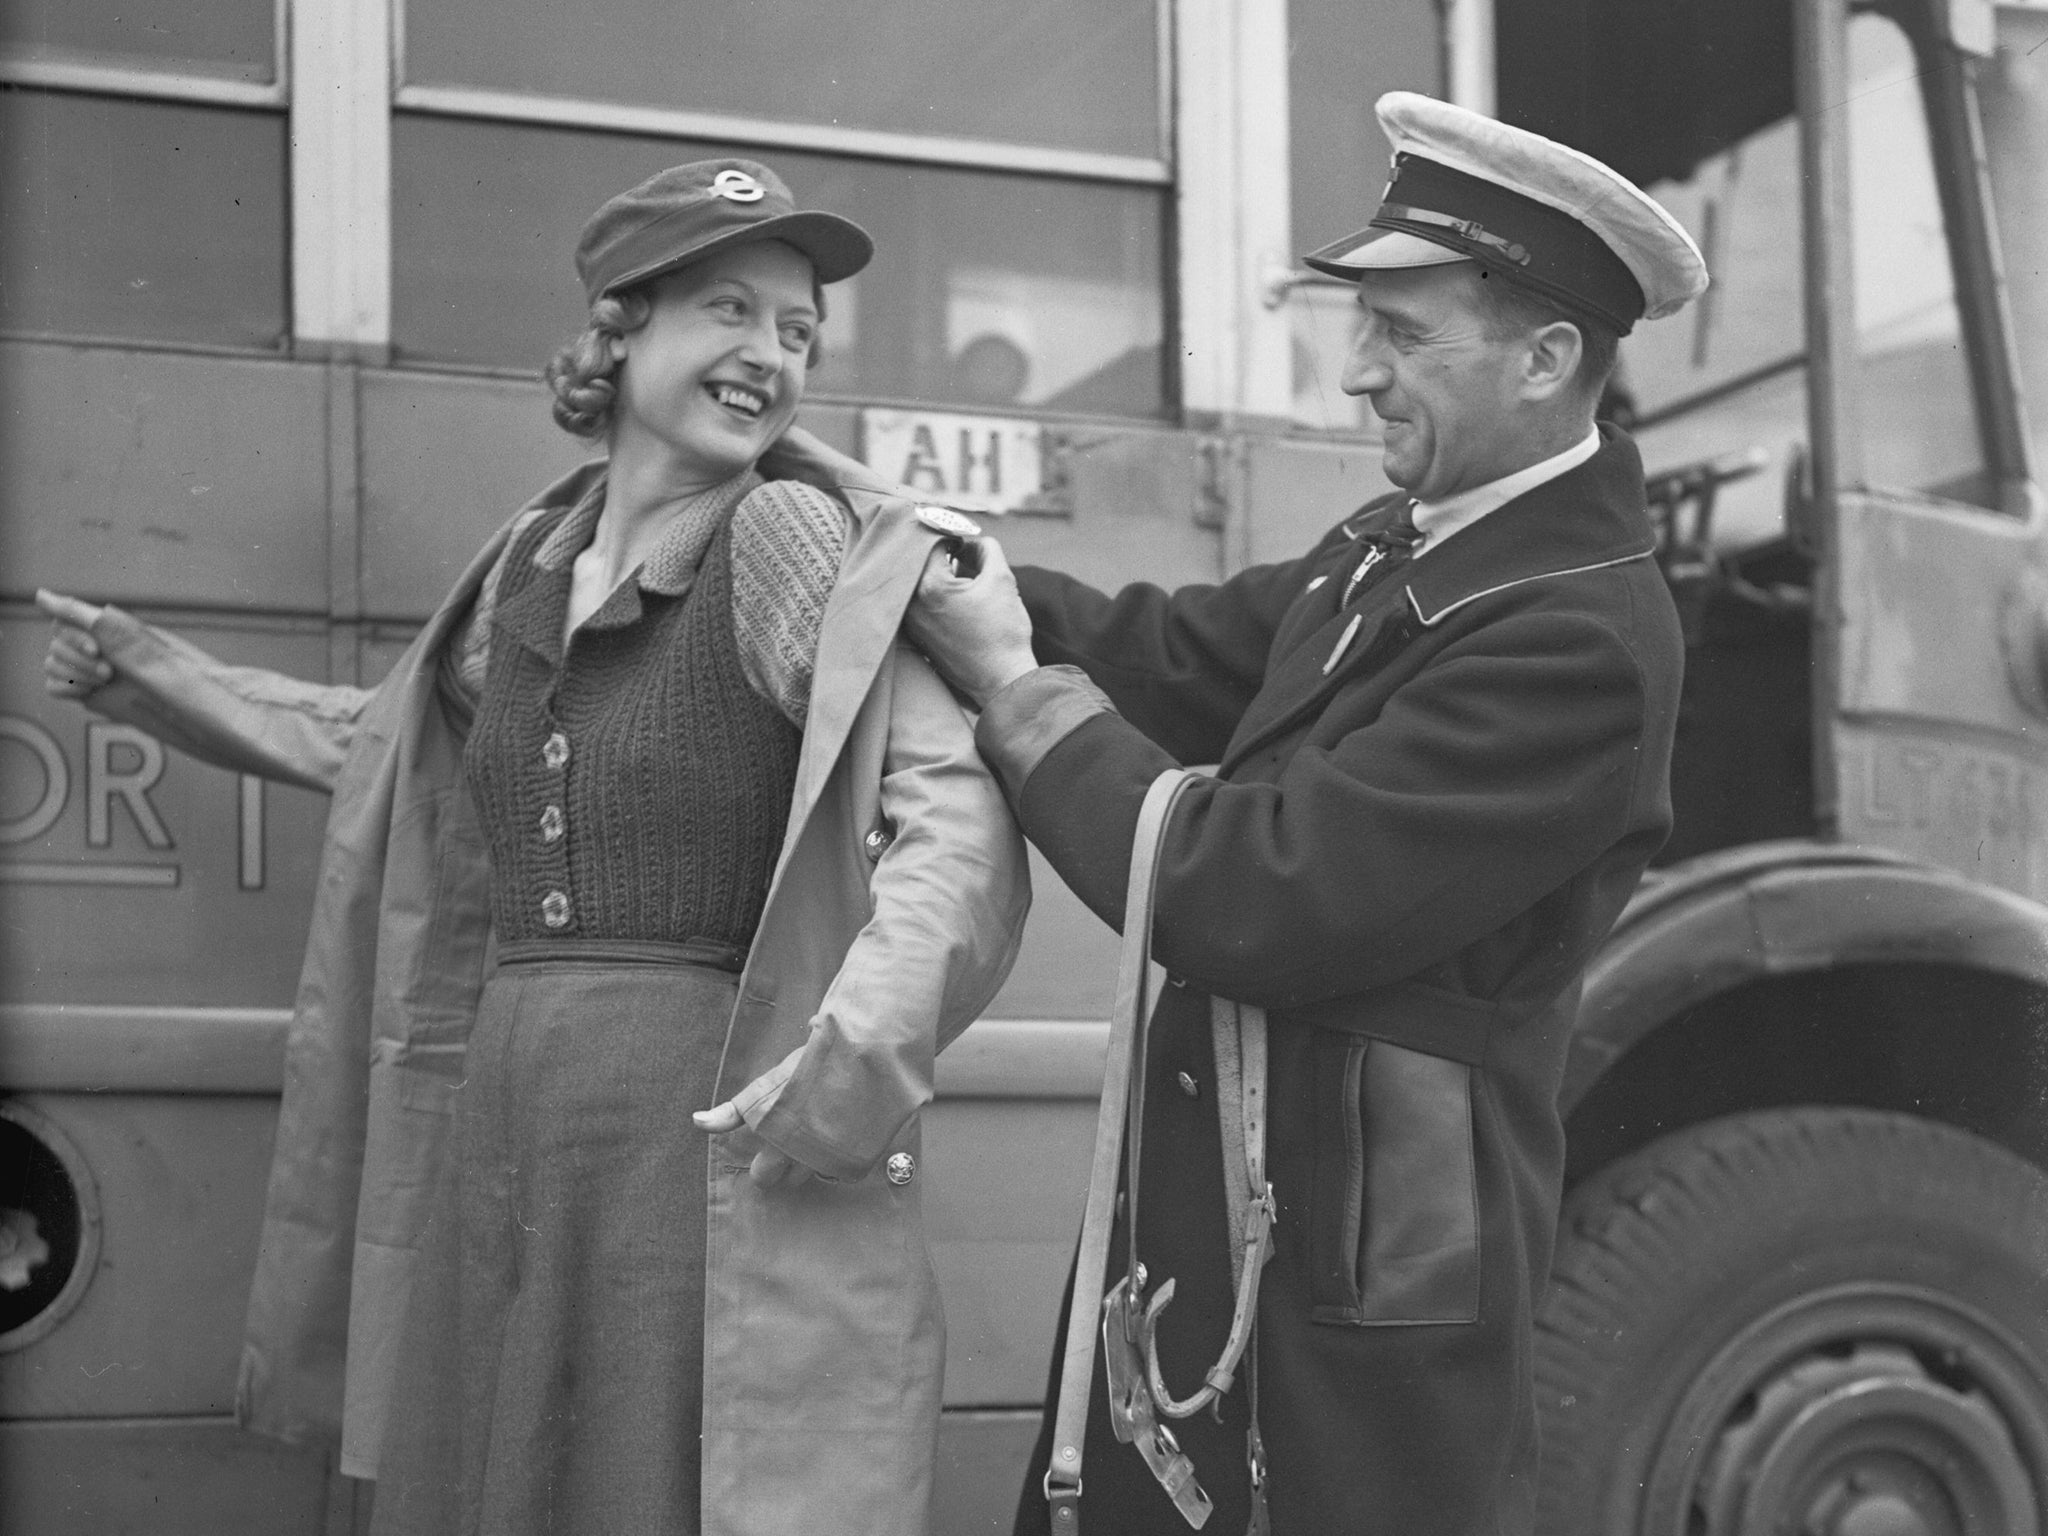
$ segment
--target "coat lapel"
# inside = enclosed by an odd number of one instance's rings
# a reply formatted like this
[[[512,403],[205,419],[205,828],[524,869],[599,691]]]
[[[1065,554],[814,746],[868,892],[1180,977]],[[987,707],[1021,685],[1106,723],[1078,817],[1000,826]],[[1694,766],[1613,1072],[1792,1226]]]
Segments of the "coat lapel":
[[[1323,586],[1304,596],[1296,611],[1328,615],[1274,662],[1263,687],[1241,721],[1219,771],[1226,775],[1251,754],[1317,711],[1337,689],[1385,665],[1402,646],[1473,602],[1520,585],[1649,557],[1655,545],[1646,517],[1640,457],[1629,438],[1603,424],[1601,449],[1592,459],[1497,509],[1371,590],[1348,610],[1338,611],[1328,589],[1344,579],[1340,561]],[[1359,517],[1384,513],[1395,497],[1369,506]],[[1360,620],[1348,643],[1339,644],[1354,616]]]
[[[928,551],[938,537],[913,517],[888,515],[889,500],[856,490],[840,491],[855,513],[852,536],[821,625],[811,694],[784,846],[777,870],[777,881],[844,749],[914,593]]]
[[[1397,578],[1379,585],[1347,609],[1337,610],[1320,589],[1307,599],[1332,609],[1326,618],[1276,663],[1241,721],[1219,770],[1226,776],[1244,758],[1320,707],[1327,697],[1367,668],[1382,665],[1413,632],[1403,583]],[[1344,576],[1340,569],[1325,586],[1340,584]]]
[[[1398,492],[1369,502],[1325,537],[1330,546],[1316,563],[1308,584],[1278,627],[1268,661],[1269,680],[1285,660],[1336,614],[1347,577],[1358,563],[1361,536],[1377,531],[1390,521],[1406,497]]]

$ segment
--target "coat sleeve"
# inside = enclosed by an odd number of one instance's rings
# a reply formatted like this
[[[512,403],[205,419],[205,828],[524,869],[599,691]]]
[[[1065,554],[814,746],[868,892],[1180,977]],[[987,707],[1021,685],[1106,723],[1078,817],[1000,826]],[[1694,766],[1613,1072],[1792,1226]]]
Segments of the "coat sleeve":
[[[135,726],[211,765],[332,793],[371,691],[350,686],[314,684],[265,669],[227,665],[191,643],[111,606],[103,608],[92,630],[116,675],[84,700],[88,709]]]
[[[227,665],[191,643],[110,605],[103,607],[92,631],[116,675],[82,702],[96,713],[144,729],[160,740],[214,766],[333,794],[373,689],[307,682],[268,669]],[[467,718],[471,690],[481,686],[500,565],[511,541],[526,523],[557,505],[563,490],[578,491],[597,466],[587,466],[549,490],[504,526],[477,555],[428,629],[446,622],[452,637],[441,666],[444,692]]]
[[[1649,689],[1632,649],[1611,629],[1589,615],[1546,613],[1500,619],[1446,648],[1373,719],[1329,746],[1298,750],[1273,782],[1198,781],[1180,798],[1160,859],[1154,957],[1173,972],[1241,1002],[1296,1008],[1413,976],[1500,927],[1570,880],[1643,820],[1638,764]],[[980,720],[981,747],[1014,786],[1023,828],[1066,881],[1103,920],[1119,925],[1137,809],[1152,778],[1173,764],[1162,749],[1112,712],[1092,711],[1035,762],[1005,763],[1027,737],[996,697]]]
[[[1061,573],[1029,566],[1017,569],[1018,587],[1033,623],[1035,652],[1041,664],[1079,666],[1107,695],[1124,718],[1184,764],[1219,761],[1240,718],[1261,685],[1275,632],[1331,541],[1299,560],[1250,568],[1220,585],[1193,585],[1168,592],[1150,583],[1137,583],[1109,596]]]
[[[1014,960],[1029,902],[1028,870],[1021,838],[996,782],[976,751],[973,734],[947,689],[923,659],[901,643],[892,646],[889,728],[880,793],[881,814],[894,835],[871,874],[872,914],[851,945],[814,1018],[806,1046],[735,1097],[755,1132],[779,1150],[831,1178],[860,1179],[884,1155],[913,1114],[933,1096],[934,1054],[969,1025],[993,996]]]

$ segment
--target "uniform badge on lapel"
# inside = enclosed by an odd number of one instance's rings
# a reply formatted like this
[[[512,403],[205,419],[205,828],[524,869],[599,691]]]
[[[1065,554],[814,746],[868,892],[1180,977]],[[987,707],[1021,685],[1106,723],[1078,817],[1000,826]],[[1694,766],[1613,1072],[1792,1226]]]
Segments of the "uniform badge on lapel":
[[[1411,606],[1404,602],[1395,612],[1389,614],[1354,660],[1354,665],[1359,668],[1384,665],[1418,633],[1420,628]],[[1344,659],[1359,631],[1364,615],[1354,614],[1322,667],[1322,675],[1327,678]]]

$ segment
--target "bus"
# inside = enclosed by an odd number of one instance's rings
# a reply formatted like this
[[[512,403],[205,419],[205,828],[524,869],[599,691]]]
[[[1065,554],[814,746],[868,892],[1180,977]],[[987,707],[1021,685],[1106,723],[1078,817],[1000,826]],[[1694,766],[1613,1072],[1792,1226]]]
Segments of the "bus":
[[[875,233],[881,259],[838,288],[803,424],[898,480],[990,507],[1010,556],[1112,585],[1206,581],[1297,552],[1385,486],[1371,411],[1336,387],[1353,317],[1349,293],[1296,263],[1375,206],[1387,159],[1371,103],[1394,87],[1452,98],[1587,149],[1653,191],[1699,239],[1716,283],[1695,310],[1632,335],[1607,409],[1637,435],[1688,644],[1671,843],[1591,969],[1568,1073],[1569,1198],[1537,1350],[1548,1536],[2035,1529],[2048,1502],[2048,1054],[2048,528],[2028,399],[2048,396],[2048,5],[1964,0],[1050,0],[1032,7],[888,0],[781,7],[548,0],[15,0],[0,24],[0,1153],[0,1529],[30,1533],[235,1531],[330,1536],[365,1529],[372,1496],[321,1445],[283,1446],[235,1427],[234,1380],[325,803],[312,793],[218,771],[41,694],[38,586],[120,603],[225,657],[340,682],[378,679],[486,534],[585,450],[551,426],[538,366],[582,320],[568,243],[599,197],[669,163],[743,152]],[[1055,1311],[1079,1219],[1106,1037],[1115,940],[1039,862],[1024,954],[986,1016],[943,1056],[925,1128],[926,1211],[950,1332],[934,1530],[1007,1531],[1039,1416]]]

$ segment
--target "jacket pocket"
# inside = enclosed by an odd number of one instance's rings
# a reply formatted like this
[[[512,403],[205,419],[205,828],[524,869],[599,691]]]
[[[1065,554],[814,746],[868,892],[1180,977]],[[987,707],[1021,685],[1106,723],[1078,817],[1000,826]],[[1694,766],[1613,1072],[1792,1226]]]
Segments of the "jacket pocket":
[[[1470,1065],[1375,1039],[1320,1030],[1316,1038],[1315,1142],[1309,1221],[1312,1320],[1333,1325],[1399,1325],[1473,1322],[1478,1314],[1480,1269],[1477,1181]]]

